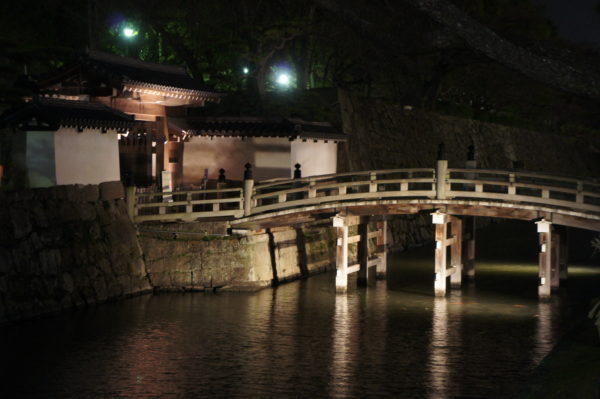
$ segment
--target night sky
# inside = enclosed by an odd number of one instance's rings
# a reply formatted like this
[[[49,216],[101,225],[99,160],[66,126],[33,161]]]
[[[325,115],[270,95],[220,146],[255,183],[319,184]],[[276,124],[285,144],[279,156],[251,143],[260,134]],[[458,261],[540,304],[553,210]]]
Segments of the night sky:
[[[569,1],[563,0],[535,0],[535,3],[539,5],[544,9],[545,13],[554,23],[558,30],[558,34],[564,38],[575,42],[584,43],[592,43],[595,47],[600,48],[600,14],[595,10],[600,1],[596,0],[573,0]]]

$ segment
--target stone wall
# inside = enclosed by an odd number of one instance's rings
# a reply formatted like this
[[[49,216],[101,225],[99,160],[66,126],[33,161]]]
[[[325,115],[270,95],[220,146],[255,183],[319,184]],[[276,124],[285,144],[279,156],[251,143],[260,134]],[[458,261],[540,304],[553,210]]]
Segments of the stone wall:
[[[158,290],[205,290],[210,289],[235,290],[255,289],[303,277],[331,268],[335,259],[333,231],[329,226],[310,226],[302,229],[282,228],[241,236],[207,235],[201,232],[216,229],[214,224],[195,223],[187,224],[172,224],[150,227],[140,226],[140,241],[144,251],[146,265],[152,285]]]
[[[22,319],[67,308],[87,306],[113,299],[151,290],[136,232],[127,215],[121,182],[111,182],[98,185],[73,185],[8,192],[0,192],[0,322],[16,319]]]
[[[464,167],[468,148],[471,143],[476,145],[478,168],[511,169],[515,167],[528,170],[587,177],[600,177],[600,138],[592,135],[556,135],[431,113],[383,101],[361,99],[349,92],[340,90],[338,94],[343,129],[349,136],[349,141],[339,147],[338,168],[339,172],[365,170],[420,167],[433,168],[436,160],[438,143],[445,142],[450,167]],[[423,244],[432,240],[434,232],[429,215],[409,215],[394,218],[390,223],[392,249],[402,249]]]

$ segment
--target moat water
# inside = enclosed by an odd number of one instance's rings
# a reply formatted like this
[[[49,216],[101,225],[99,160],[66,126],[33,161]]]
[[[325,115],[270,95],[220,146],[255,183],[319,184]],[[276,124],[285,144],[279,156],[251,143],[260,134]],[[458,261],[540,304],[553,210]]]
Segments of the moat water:
[[[51,316],[0,329],[1,377],[0,398],[188,398],[211,397],[234,398],[335,397],[460,398],[513,397],[527,381],[531,373],[568,329],[571,322],[585,313],[589,296],[599,295],[600,270],[591,266],[572,265],[568,286],[549,302],[537,301],[536,242],[499,229],[504,241],[480,246],[476,282],[439,299],[433,297],[433,248],[427,247],[390,256],[388,281],[378,281],[371,287],[351,290],[346,296],[334,294],[334,272],[252,293],[193,293],[144,296],[83,311]],[[517,248],[526,249],[524,256]]]

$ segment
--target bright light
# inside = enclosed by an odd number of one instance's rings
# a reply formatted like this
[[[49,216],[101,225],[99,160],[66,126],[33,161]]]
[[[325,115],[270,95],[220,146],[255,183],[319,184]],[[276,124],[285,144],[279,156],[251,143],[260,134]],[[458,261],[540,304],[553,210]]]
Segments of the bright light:
[[[123,30],[123,35],[128,38],[131,38],[137,35],[138,33],[136,30],[130,27],[124,27]]]
[[[249,68],[245,67],[243,69],[243,74],[248,74],[249,72]]]
[[[277,83],[283,86],[289,86],[290,84],[290,76],[286,73],[280,73],[277,78]]]

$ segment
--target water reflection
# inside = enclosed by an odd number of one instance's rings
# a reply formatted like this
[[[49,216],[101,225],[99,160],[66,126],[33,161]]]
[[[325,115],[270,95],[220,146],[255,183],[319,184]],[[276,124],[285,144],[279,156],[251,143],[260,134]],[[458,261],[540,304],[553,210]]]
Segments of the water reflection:
[[[460,351],[462,346],[461,337],[461,313],[449,312],[449,305],[461,310],[463,304],[461,291],[453,290],[448,297],[441,298],[437,297],[433,299],[432,326],[431,334],[429,368],[430,390],[429,398],[442,399],[450,397],[449,390],[452,368],[452,359],[456,358]]]
[[[352,318],[349,312],[349,295],[340,294],[335,296],[335,302],[332,338],[333,343],[332,350],[331,379],[329,391],[331,397],[341,398],[350,396],[350,387],[353,376],[352,367],[355,360],[351,348],[350,344],[353,340],[352,337],[354,330],[352,323]]]
[[[532,361],[534,365],[539,364],[542,360],[550,351],[556,342],[555,335],[555,330],[553,327],[553,309],[552,302],[548,301],[541,301],[537,304],[535,343]]]
[[[540,303],[533,295],[537,274],[534,266],[524,269],[504,265],[480,264],[477,286],[451,291],[446,299],[432,297],[430,258],[424,258],[423,263],[403,264],[402,284],[393,284],[393,272],[389,281],[342,295],[334,294],[335,275],[328,274],[254,293],[234,293],[149,296],[100,307],[91,311],[34,321],[0,331],[0,348],[4,361],[0,371],[6,383],[0,385],[0,397],[12,398],[15,391],[22,397],[132,397],[242,397],[247,398],[312,397],[487,398],[503,386],[517,386],[525,382],[532,368],[550,351],[571,313],[563,297]],[[588,281],[598,287],[598,273],[577,279],[577,273],[572,272],[568,288],[580,293],[581,281]],[[494,289],[503,275],[505,291]]]

